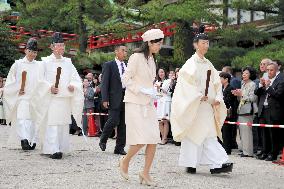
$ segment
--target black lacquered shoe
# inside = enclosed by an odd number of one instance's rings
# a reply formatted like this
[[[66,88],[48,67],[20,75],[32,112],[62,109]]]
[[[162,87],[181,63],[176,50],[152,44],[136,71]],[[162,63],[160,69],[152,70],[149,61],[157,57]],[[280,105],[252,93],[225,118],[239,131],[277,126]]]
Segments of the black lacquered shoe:
[[[278,159],[276,157],[271,154],[269,154],[265,160],[266,161],[272,161]]]
[[[196,168],[191,167],[187,167],[186,170],[186,172],[192,174],[196,174]]]
[[[256,158],[260,160],[264,160],[269,156],[267,154],[263,154],[257,157],[259,158]]]
[[[210,169],[211,174],[215,174],[226,173],[232,172],[233,167],[233,163],[226,163],[221,165],[223,166],[220,168],[218,168]]]
[[[36,143],[32,143],[34,144],[29,148],[32,150],[34,150],[36,146]]]
[[[51,155],[50,156],[51,159],[62,159],[62,157],[63,153],[61,152],[57,152]]]
[[[106,143],[101,143],[100,141],[99,146],[102,151],[105,151],[106,149]]]
[[[30,147],[29,143],[27,139],[23,139],[25,140],[21,140],[21,146],[23,150],[31,150],[31,145]]]
[[[114,154],[122,155],[126,155],[127,153],[123,150],[125,149],[121,149],[119,150],[115,149],[114,152]]]

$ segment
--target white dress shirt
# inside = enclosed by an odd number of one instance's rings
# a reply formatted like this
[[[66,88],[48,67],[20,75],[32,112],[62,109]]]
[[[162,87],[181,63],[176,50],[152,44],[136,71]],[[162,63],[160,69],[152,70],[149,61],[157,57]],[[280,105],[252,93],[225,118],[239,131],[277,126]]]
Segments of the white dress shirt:
[[[120,61],[116,58],[115,59],[115,60],[117,64],[120,76],[122,82],[123,73],[122,75],[122,68],[121,64],[122,62],[124,69],[124,73],[126,69],[126,67],[125,63]],[[125,88],[125,87],[122,83],[122,87]]]
[[[278,72],[277,72],[275,77],[271,79],[269,79],[271,82],[269,86],[269,87],[272,86],[273,83],[276,78],[280,72],[279,70]],[[267,97],[268,99],[268,95],[267,93],[264,103],[264,105],[267,106],[268,104]],[[268,88],[267,86],[266,91]]]

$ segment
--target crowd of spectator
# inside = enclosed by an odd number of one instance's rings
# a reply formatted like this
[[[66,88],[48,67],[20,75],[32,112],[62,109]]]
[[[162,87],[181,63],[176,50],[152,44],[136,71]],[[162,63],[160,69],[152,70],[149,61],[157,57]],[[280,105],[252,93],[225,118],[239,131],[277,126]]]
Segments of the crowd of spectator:
[[[283,120],[284,113],[283,109],[284,101],[284,76],[281,69],[282,62],[278,60],[272,60],[265,58],[259,63],[259,72],[249,66],[242,69],[242,78],[237,78],[233,76],[230,67],[224,67],[220,75],[221,80],[223,87],[223,92],[224,100],[228,110],[228,115],[226,120],[233,122],[237,121],[241,123],[251,123],[275,125],[284,125],[284,118]],[[237,129],[239,129],[239,134],[241,143],[238,147],[241,153],[240,154],[241,157],[254,157],[261,160],[271,161],[276,160],[283,148],[284,144],[284,129],[272,127],[252,127],[244,125],[240,125],[224,124],[222,129],[223,135],[223,145],[228,154],[230,154],[232,149],[236,148]]]

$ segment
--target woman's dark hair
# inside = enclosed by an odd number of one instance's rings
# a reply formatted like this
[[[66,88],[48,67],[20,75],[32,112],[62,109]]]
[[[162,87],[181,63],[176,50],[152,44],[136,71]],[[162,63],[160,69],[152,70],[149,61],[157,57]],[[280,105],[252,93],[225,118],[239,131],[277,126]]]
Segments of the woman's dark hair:
[[[96,73],[93,78],[93,79],[97,79],[98,81],[98,75]]]
[[[96,73],[93,78],[93,80],[97,80],[97,83],[94,83],[93,81],[94,87],[99,85],[100,84],[98,75]]]
[[[243,72],[247,70],[250,74],[249,79],[253,81],[257,78],[256,71],[254,68],[250,67],[246,67],[242,69],[242,73]]]
[[[148,60],[149,54],[149,49],[148,42],[143,42],[143,43],[140,48],[135,51],[138,53],[143,53],[145,58]],[[162,40],[164,39],[162,38],[158,38],[160,39],[151,40],[150,42],[152,43],[156,43],[161,41]]]
[[[222,72],[218,75],[221,77],[225,79],[228,79],[228,83],[230,83],[231,77],[231,75],[230,74],[225,72]]]
[[[159,76],[159,70],[163,70],[165,74],[165,78],[163,79],[167,79],[166,73],[165,69],[161,67],[161,68],[158,69],[157,72],[156,80],[158,81],[162,81],[162,80]]]

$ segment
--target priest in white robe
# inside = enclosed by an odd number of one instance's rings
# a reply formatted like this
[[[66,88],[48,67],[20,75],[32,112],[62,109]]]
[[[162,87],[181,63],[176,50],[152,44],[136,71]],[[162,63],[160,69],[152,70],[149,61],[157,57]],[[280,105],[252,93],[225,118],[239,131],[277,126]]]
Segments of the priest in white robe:
[[[69,136],[69,124],[71,124],[71,113],[76,121],[77,125],[81,127],[81,122],[83,109],[84,99],[82,83],[81,79],[76,69],[72,63],[70,58],[63,57],[65,47],[61,32],[55,32],[52,37],[52,41],[51,48],[53,52],[50,56],[44,57],[42,58],[44,69],[44,82],[41,82],[37,90],[37,94],[33,100],[33,106],[35,107],[37,115],[37,124],[41,125],[43,141],[42,148],[44,154],[50,154],[50,158],[55,159],[61,159],[63,154],[70,151]],[[59,67],[61,68],[61,72],[58,86],[55,86],[57,72]]]
[[[222,126],[226,116],[226,107],[223,101],[222,91],[222,87],[218,73],[210,61],[204,57],[209,47],[209,43],[208,36],[204,33],[204,26],[200,26],[200,32],[195,36],[193,44],[197,52],[189,59],[186,62],[180,70],[176,86],[172,100],[171,123],[174,140],[181,142],[181,147],[179,161],[179,165],[187,168],[187,172],[194,174],[198,165],[209,165],[211,174],[226,172],[232,172],[233,163],[225,163],[228,161],[228,157],[224,149],[218,141],[217,136],[221,139],[221,126]],[[210,80],[208,79],[209,83],[208,94],[205,94],[207,75],[207,70],[211,70]]]
[[[11,122],[11,129],[8,144],[11,147],[17,147],[21,140],[21,146],[23,150],[34,150],[38,141],[38,128],[34,122],[35,119],[32,108],[30,106],[31,99],[34,94],[36,86],[42,78],[42,70],[41,63],[35,60],[38,51],[37,46],[37,40],[32,38],[28,40],[25,51],[25,57],[21,59],[15,61],[10,70],[8,74],[4,90],[3,102],[5,107],[5,114],[7,121],[7,123]],[[23,87],[21,87],[23,80],[25,80]],[[23,72],[27,72],[25,77],[24,75]]]

